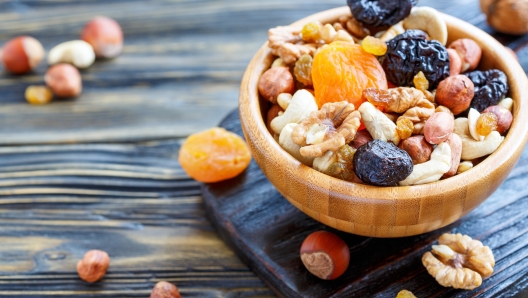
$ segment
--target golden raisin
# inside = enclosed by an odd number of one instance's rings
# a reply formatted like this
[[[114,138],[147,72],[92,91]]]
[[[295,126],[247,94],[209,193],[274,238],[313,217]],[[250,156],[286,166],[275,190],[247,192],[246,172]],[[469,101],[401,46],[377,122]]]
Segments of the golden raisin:
[[[397,294],[396,298],[416,298],[416,296],[411,292],[407,290],[402,290]]]
[[[302,38],[304,42],[316,42],[320,40],[321,38],[321,34],[320,32],[322,28],[322,26],[320,22],[310,22],[303,26],[301,33],[302,34]]]
[[[326,174],[339,179],[347,181],[351,181],[354,177],[353,164],[353,159],[356,149],[348,145],[344,145],[336,151],[336,161],[329,166],[325,172]]]
[[[294,71],[294,75],[297,81],[298,81],[306,86],[311,86],[312,84],[311,70],[312,68],[312,58],[309,54],[305,54],[298,59],[295,64]]]
[[[423,92],[428,90],[429,88],[429,83],[427,79],[422,71],[420,71],[414,76],[413,81],[415,88]]]
[[[486,136],[490,134],[492,131],[497,130],[498,124],[498,119],[497,117],[494,113],[488,112],[484,113],[482,113],[479,117],[477,121],[476,128],[477,133],[482,136]]]
[[[367,52],[374,55],[379,56],[385,55],[387,51],[387,44],[379,39],[371,36],[366,36],[363,40],[361,44],[362,48]]]
[[[28,102],[29,103],[35,105],[41,105],[46,104],[52,101],[53,97],[53,93],[52,93],[51,89],[45,86],[28,86],[25,91],[25,97]]]
[[[399,136],[402,140],[409,138],[411,136],[414,129],[414,125],[412,121],[408,118],[404,117],[400,117],[397,121],[396,123],[397,125],[396,130]]]
[[[250,162],[251,158],[249,150],[244,140],[239,136],[222,128],[215,127],[189,136],[181,147],[178,160],[187,174],[196,180],[208,183],[222,181],[236,176],[246,169]]]
[[[316,101],[319,107],[329,102],[334,102],[347,101],[353,104],[357,108],[363,103],[362,94],[363,90],[367,88],[387,89],[387,80],[383,69],[375,56],[364,51],[361,46],[347,42],[342,42],[338,41],[330,44],[315,55],[312,65],[312,79],[315,93]]]

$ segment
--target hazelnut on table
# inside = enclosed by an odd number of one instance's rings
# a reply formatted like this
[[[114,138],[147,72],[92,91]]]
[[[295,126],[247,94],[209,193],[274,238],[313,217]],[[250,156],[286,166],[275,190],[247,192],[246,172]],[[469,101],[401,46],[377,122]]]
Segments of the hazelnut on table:
[[[64,63],[60,64],[54,65],[47,70],[45,77],[45,81],[47,85],[53,92],[56,96],[61,97],[73,97],[77,96],[81,93],[82,89],[82,85],[81,76],[78,70],[73,66],[69,64]]]
[[[164,281],[159,281],[154,287],[150,295],[150,298],[181,298],[181,294],[179,293],[178,288],[174,285],[168,282]]]
[[[81,38],[92,46],[97,57],[104,58],[113,58],[117,56],[121,53],[123,46],[123,33],[119,24],[114,20],[110,18],[102,16],[97,16],[85,25],[81,34]]]
[[[99,250],[89,250],[84,256],[82,260],[77,263],[77,271],[81,279],[88,282],[92,283],[102,279],[106,272],[110,262],[110,258],[106,252]]]
[[[34,38],[29,36],[21,36],[10,40],[3,46],[1,56],[5,69],[14,74],[23,74],[28,72],[35,68],[40,63],[44,56],[44,49],[40,42]]]

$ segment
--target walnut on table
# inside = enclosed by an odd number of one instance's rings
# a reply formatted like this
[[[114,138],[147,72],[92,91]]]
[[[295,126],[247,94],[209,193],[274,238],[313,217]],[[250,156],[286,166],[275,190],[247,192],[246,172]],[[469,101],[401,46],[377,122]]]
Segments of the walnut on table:
[[[470,236],[459,234],[443,234],[438,240],[439,245],[433,245],[432,252],[426,252],[422,258],[422,262],[429,273],[437,280],[439,284],[445,287],[449,287],[472,290],[482,284],[482,279],[491,275],[495,264],[494,256],[491,250],[488,246],[484,246],[479,240],[473,240]]]

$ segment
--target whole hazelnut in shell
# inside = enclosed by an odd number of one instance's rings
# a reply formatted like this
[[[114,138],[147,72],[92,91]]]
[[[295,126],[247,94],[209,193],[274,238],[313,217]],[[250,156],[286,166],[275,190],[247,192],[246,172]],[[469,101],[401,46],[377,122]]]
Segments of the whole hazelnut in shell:
[[[309,272],[322,279],[327,280],[331,280],[337,278],[343,274],[348,267],[350,259],[350,253],[347,244],[339,237],[331,232],[323,231],[316,231],[309,235],[303,242],[300,250],[301,260]]]
[[[15,74],[24,74],[35,68],[42,60],[44,56],[44,49],[40,42],[34,38],[29,36],[20,36],[8,41],[2,48],[2,61],[6,70]]]
[[[97,57],[104,58],[112,58],[117,56],[121,53],[123,46],[123,33],[121,27],[115,20],[102,16],[97,16],[85,25],[81,34],[81,38],[92,46]]]
[[[450,109],[453,114],[457,115],[468,109],[473,98],[474,94],[474,84],[466,75],[457,75],[455,76],[451,76],[440,82],[437,88],[435,98],[437,104],[442,105]]]
[[[528,33],[528,0],[480,0],[481,9],[487,17],[487,23],[498,31],[503,33],[519,35]]]

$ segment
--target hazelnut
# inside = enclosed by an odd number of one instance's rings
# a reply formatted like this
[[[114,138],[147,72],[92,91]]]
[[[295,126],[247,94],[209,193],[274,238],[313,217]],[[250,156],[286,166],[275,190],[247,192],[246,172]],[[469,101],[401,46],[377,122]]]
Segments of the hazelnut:
[[[277,96],[282,93],[286,93],[293,94],[295,89],[295,85],[292,74],[287,67],[275,67],[269,69],[263,73],[259,81],[258,85],[258,89],[261,95],[267,100],[273,103],[277,103]]]
[[[107,253],[103,251],[99,250],[89,250],[84,256],[82,260],[77,263],[77,271],[81,279],[87,282],[93,283],[101,279],[106,273],[107,269],[109,265],[110,259]]]
[[[447,140],[450,136],[454,129],[454,120],[453,116],[448,113],[444,112],[436,112],[425,122],[424,129],[424,136],[427,142],[431,144],[439,144]]]
[[[453,42],[449,46],[448,48],[456,50],[456,51],[460,57],[462,63],[461,72],[462,73],[476,69],[480,61],[482,54],[482,50],[478,44],[474,40],[466,38],[462,38],[464,39],[459,39]]]
[[[450,61],[450,76],[455,76],[459,74],[460,74],[462,66],[462,62],[460,57],[456,51],[455,49],[447,49]]]
[[[460,162],[462,151],[462,141],[460,137],[456,133],[452,133],[448,139],[447,138],[446,143],[450,146],[451,150],[451,166],[449,170],[441,177],[443,178],[448,178],[453,176],[457,173]]]
[[[368,142],[374,140],[368,131],[369,130],[364,129],[357,131],[357,132],[354,138],[350,144],[353,148],[357,149]]]
[[[423,163],[429,160],[433,150],[433,146],[426,141],[423,135],[416,135],[408,138],[400,142],[401,143],[397,146],[401,149],[406,151],[410,156],[414,165]]]
[[[528,33],[528,16],[526,13],[528,10],[528,1],[524,0],[503,0],[499,1],[495,0],[480,0],[481,9],[486,16],[488,24],[500,32],[510,34],[515,34],[519,35]]]
[[[51,89],[49,87],[43,86],[35,86],[31,85],[33,86],[28,86],[25,91],[25,97],[28,102],[29,103],[35,105],[41,105],[46,104],[52,101],[53,97],[53,93]]]
[[[483,113],[490,112],[496,115],[497,117],[497,126],[496,130],[502,135],[506,134],[505,133],[510,127],[512,123],[513,117],[511,112],[506,108],[502,106],[498,105],[494,105],[494,106],[487,107],[483,112]]]
[[[81,39],[91,44],[97,57],[102,58],[113,58],[117,56],[121,53],[123,46],[123,33],[119,24],[114,20],[104,16],[96,17],[86,24],[81,33]]]
[[[463,75],[458,75],[454,76],[451,76],[440,82],[437,88],[435,97],[437,104],[442,105],[450,109],[454,115],[457,115],[468,109],[473,98],[474,94],[474,84],[469,78]]]
[[[77,69],[73,66],[69,64],[61,63],[63,64],[57,64],[49,68],[45,75],[45,81],[48,87],[50,87],[54,94],[58,97],[72,97],[77,96],[81,93],[82,89],[81,75]]]
[[[24,74],[35,68],[42,60],[44,56],[44,50],[40,42],[33,37],[25,36],[19,36],[7,42],[2,49],[2,59],[5,69],[14,74]]]
[[[300,251],[302,261],[306,268],[313,274],[321,279],[330,280],[337,278],[343,274],[349,265],[350,253],[347,244],[335,234],[325,231],[316,231],[309,235],[302,244]]]
[[[164,281],[159,281],[154,287],[151,293],[150,298],[181,298],[181,296],[176,286],[168,282]]]

